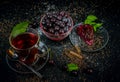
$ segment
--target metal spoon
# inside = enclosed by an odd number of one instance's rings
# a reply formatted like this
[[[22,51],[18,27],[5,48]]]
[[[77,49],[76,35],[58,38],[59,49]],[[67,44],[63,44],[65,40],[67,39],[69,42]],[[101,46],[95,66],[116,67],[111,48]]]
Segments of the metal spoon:
[[[40,74],[40,73],[36,71],[30,66],[29,66],[23,62],[22,62],[18,60],[18,56],[17,53],[13,53],[15,52],[9,49],[7,52],[9,57],[14,61],[16,61],[20,63],[21,64],[26,67],[39,77],[42,78],[44,77]]]

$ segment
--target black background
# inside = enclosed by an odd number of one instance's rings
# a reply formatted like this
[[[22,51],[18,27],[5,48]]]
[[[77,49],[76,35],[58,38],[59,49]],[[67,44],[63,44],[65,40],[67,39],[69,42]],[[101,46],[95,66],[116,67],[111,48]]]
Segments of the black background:
[[[112,64],[110,68],[106,70],[105,70],[104,74],[105,73],[103,77],[105,80],[105,82],[119,82],[120,80],[120,12],[119,8],[118,8],[120,4],[119,5],[119,0],[92,0],[92,1],[97,3],[98,7],[94,8],[97,10],[96,14],[99,14],[99,12],[102,12],[102,17],[104,17],[105,18],[108,25],[106,25],[112,29],[107,28],[108,32],[109,31],[112,48],[112,55],[114,56],[111,56],[111,61],[110,61]],[[19,0],[21,1],[15,0],[16,1],[11,0],[7,1],[8,0],[0,0],[0,20],[1,22],[3,18],[4,20],[4,16],[2,16],[3,14],[8,13],[9,13],[8,11],[10,6],[14,4],[14,5],[18,5],[19,6],[25,4],[30,4],[30,6],[33,2],[36,3],[40,1],[48,1],[46,0]],[[8,65],[7,67],[5,62],[2,61],[5,61],[3,54],[5,54],[5,50],[9,47],[0,46],[0,51],[1,49],[0,56],[0,82],[9,82],[8,79],[12,79],[12,78],[14,79],[13,75],[14,77],[15,75],[10,71],[9,70]],[[59,4],[60,1],[62,5],[63,4],[65,3],[69,5],[69,2],[75,1],[73,0],[50,0],[49,2],[52,4]],[[85,2],[89,5],[90,0],[85,0]],[[4,40],[0,40],[0,45],[2,45],[2,41]],[[79,2],[83,0],[75,0]],[[4,42],[5,44],[3,45],[6,45],[9,44]],[[103,10],[104,7],[104,12]],[[1,30],[1,26],[0,28]],[[12,81],[14,82],[14,80]],[[7,19],[7,16],[6,17]]]

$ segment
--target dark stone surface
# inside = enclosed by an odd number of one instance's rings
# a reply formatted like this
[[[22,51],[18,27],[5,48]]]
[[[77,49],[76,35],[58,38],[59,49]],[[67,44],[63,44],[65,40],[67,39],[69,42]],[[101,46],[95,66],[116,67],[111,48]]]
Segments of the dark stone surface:
[[[77,1],[69,0],[62,0],[64,1],[58,0],[53,0],[49,1],[45,0],[31,0],[33,1],[25,0],[15,1],[11,0],[7,1],[8,0],[2,1],[0,0],[0,82],[39,82],[40,80],[39,78],[32,74],[27,75],[21,74],[16,73],[10,69],[6,63],[5,57],[6,53],[6,51],[9,47],[9,43],[8,38],[13,26],[21,21],[30,20],[32,23],[33,21],[39,23],[41,17],[43,13],[50,11],[64,10],[70,12],[71,15],[74,21],[74,24],[78,24],[76,23],[83,21],[88,14],[93,14],[100,18],[104,24],[104,26],[108,31],[110,38],[110,39],[107,46],[102,50],[98,52],[92,53],[86,53],[87,56],[90,57],[89,62],[87,60],[87,64],[89,64],[95,71],[96,69],[95,74],[90,75],[88,74],[81,73],[77,76],[76,77],[72,76],[68,73],[59,69],[59,65],[62,65],[58,63],[58,67],[56,66],[52,66],[46,65],[44,69],[40,71],[43,75],[45,75],[47,79],[45,82],[119,82],[120,80],[120,53],[120,34],[119,36],[120,28],[120,18],[119,13],[120,15],[120,11],[118,8],[119,4],[118,0],[107,0],[107,2],[104,2],[104,0],[75,0]],[[63,47],[60,45],[71,45],[70,41],[68,37],[64,40],[60,42],[54,42],[48,39],[44,36],[42,36],[42,41],[44,41],[47,45],[53,49],[55,54],[60,54],[60,52],[56,52]],[[95,64],[98,63],[98,65]],[[53,47],[50,46],[55,46]]]

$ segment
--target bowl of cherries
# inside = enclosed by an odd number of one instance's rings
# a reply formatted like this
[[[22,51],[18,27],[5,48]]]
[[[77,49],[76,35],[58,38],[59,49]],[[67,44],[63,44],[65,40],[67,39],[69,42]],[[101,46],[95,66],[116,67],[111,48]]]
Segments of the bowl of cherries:
[[[69,14],[70,13],[68,13],[64,11],[58,11],[54,12],[49,12],[43,15],[43,17],[41,19],[40,24],[40,28],[44,35],[47,35],[45,36],[52,40],[57,41],[63,40],[65,38],[69,35],[73,28],[73,21]]]

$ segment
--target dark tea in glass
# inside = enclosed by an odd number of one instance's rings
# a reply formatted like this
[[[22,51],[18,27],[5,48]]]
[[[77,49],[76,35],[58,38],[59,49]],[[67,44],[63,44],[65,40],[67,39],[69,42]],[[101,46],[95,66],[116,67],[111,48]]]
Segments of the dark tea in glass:
[[[10,36],[9,40],[10,42],[10,44],[14,50],[18,55],[19,56],[19,60],[27,64],[32,64],[36,61],[37,57],[36,55],[38,52],[38,50],[37,45],[39,40],[39,36],[36,30],[35,30],[31,28],[30,28],[25,32],[23,33],[18,35],[15,37]]]

